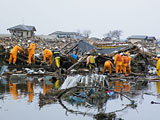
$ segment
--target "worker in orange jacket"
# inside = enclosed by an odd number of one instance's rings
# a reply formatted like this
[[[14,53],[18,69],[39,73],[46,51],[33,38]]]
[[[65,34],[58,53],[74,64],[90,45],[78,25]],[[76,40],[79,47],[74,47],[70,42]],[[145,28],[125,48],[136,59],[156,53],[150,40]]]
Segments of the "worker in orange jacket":
[[[126,69],[129,65],[129,58],[128,58],[126,53],[124,53],[124,56],[122,58],[123,72],[124,73],[126,74],[126,72],[127,74]]]
[[[112,70],[111,69],[113,66],[112,62],[109,60],[107,60],[104,64],[103,70],[102,73],[105,73],[106,67],[108,69],[110,74],[112,73]]]
[[[44,52],[43,61],[46,62],[46,58],[49,58],[49,62],[51,66],[52,63],[52,58],[53,54],[51,50],[47,49],[44,48]]]
[[[13,64],[15,64],[17,59],[17,55],[18,51],[23,51],[23,50],[20,46],[16,45],[15,45],[13,49],[12,49],[10,53],[9,64],[11,64],[12,63],[12,59],[13,60]]]
[[[31,41],[29,41],[30,44],[28,50],[28,64],[31,64],[31,58],[33,61],[35,65],[35,57],[34,59],[35,50],[36,46],[35,43],[31,43]]]
[[[116,71],[117,74],[118,72],[122,73],[122,54],[124,53],[117,54],[119,53],[117,53],[114,58],[114,62]]]
[[[127,69],[128,67],[128,72],[131,73],[131,57],[129,56],[129,52],[126,52],[129,62],[128,66]]]

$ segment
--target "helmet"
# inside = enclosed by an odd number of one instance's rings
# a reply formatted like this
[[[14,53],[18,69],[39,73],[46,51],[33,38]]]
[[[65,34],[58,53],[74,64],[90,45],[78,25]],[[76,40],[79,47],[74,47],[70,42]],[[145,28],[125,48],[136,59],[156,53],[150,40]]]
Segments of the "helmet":
[[[120,55],[123,55],[123,53],[120,53]]]
[[[85,53],[88,55],[91,53],[89,52]]]
[[[55,49],[58,49],[58,46],[56,46]]]
[[[43,47],[43,50],[47,48]]]
[[[119,51],[114,51],[114,53],[117,53]]]
[[[157,57],[160,58],[160,54],[158,54]]]
[[[31,43],[31,40],[28,40],[28,43]]]
[[[102,53],[98,53],[99,57],[101,54]]]

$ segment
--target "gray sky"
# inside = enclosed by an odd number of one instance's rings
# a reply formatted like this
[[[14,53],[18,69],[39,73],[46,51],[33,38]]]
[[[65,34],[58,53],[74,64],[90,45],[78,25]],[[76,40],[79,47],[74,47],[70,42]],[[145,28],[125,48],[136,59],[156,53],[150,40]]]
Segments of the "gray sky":
[[[98,37],[102,38],[104,34],[112,30],[122,30],[123,32],[122,37],[123,39],[131,35],[151,35],[160,38],[160,12],[159,14],[160,8],[160,0],[0,0],[0,34],[5,33],[10,33],[6,29],[13,26],[23,23],[24,18],[24,25],[31,25],[35,26],[37,30],[36,34],[47,34],[51,33],[55,31],[76,31],[79,29],[80,31],[89,30],[92,32],[91,36]]]

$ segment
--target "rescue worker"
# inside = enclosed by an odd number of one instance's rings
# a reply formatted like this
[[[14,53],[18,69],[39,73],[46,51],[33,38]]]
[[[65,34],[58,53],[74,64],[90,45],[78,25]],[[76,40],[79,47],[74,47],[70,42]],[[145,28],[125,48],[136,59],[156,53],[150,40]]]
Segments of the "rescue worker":
[[[31,62],[31,58],[33,61],[35,65],[35,56],[34,58],[35,50],[36,46],[35,43],[31,43],[30,39],[28,42],[29,43],[28,54],[28,63],[30,66]]]
[[[127,68],[129,64],[129,60],[126,53],[123,54],[125,55],[121,58],[124,59],[122,61],[123,69],[123,73],[125,73],[126,75],[127,71],[126,73],[126,68]]]
[[[129,56],[129,52],[128,51],[126,52],[129,62],[128,66],[127,69],[128,67],[128,72],[131,73],[131,57]]]
[[[87,55],[88,55],[87,59],[87,63],[86,63],[87,65],[87,67],[88,65],[90,70],[94,68],[95,66],[95,60],[94,56],[89,53],[91,52],[88,52]]]
[[[123,53],[119,53],[121,54],[117,53],[114,58],[114,62],[116,71],[117,74],[118,72],[122,73],[122,57]]]
[[[53,55],[55,60],[56,66],[58,69],[60,66],[60,52],[57,46],[56,45],[54,52],[53,50]]]
[[[160,76],[160,54],[157,55],[158,59],[156,66],[157,77],[158,76]]]
[[[104,64],[103,70],[102,73],[105,73],[106,67],[108,69],[110,74],[112,74],[112,70],[111,69],[113,66],[112,62],[109,60],[107,60]]]
[[[98,69],[98,72],[101,72],[101,67],[103,67],[101,63],[105,63],[106,59],[105,61],[104,58],[102,54],[100,53],[97,54],[99,55],[95,58],[95,62]]]
[[[46,62],[46,58],[50,59],[49,60],[50,66],[52,63],[52,58],[53,54],[51,50],[43,48],[44,52],[43,50],[44,56],[43,57],[43,61]]]
[[[17,59],[17,55],[18,51],[23,51],[23,49],[19,46],[21,45],[15,45],[13,49],[12,49],[10,53],[9,64],[11,64],[12,63],[12,59],[13,60],[13,64],[15,64]]]

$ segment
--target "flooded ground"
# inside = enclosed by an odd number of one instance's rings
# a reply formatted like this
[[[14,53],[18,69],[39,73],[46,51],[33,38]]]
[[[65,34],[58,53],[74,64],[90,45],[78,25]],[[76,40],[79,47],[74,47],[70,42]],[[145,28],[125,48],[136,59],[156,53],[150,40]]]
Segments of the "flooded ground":
[[[121,85],[121,90],[130,98],[128,99],[134,100],[136,104],[136,107],[126,107],[125,109],[126,104],[130,104],[130,102],[127,98],[122,95],[118,94],[113,94],[115,95],[106,100],[104,104],[98,107],[93,105],[90,107],[86,107],[86,103],[83,105],[72,104],[68,102],[64,101],[60,102],[59,101],[53,104],[48,104],[40,107],[39,100],[39,93],[45,94],[48,90],[53,88],[45,83],[36,82],[29,80],[24,83],[15,84],[8,80],[1,77],[0,84],[0,114],[1,120],[11,120],[9,119],[18,120],[36,120],[34,119],[42,120],[46,119],[51,120],[55,119],[64,120],[92,120],[94,119],[93,115],[102,112],[106,113],[116,111],[116,118],[121,118],[125,120],[144,120],[159,119],[159,114],[160,104],[151,104],[151,100],[155,102],[160,103],[160,82],[152,82],[147,84],[135,85],[118,81],[115,81],[115,83],[109,83],[115,86],[115,91],[119,91]]]

